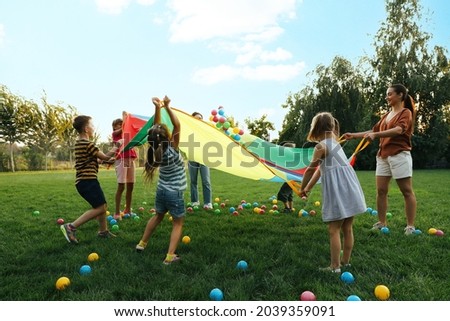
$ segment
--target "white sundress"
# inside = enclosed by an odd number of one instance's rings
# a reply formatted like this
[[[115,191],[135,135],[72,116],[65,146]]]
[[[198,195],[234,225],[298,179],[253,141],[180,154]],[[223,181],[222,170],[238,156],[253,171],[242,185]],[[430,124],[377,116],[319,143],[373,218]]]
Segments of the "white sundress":
[[[334,139],[328,138],[322,141],[325,145],[327,149],[327,154],[320,166],[322,191],[322,221],[327,222],[345,219],[365,212],[367,208],[364,195],[358,179],[353,168],[349,163],[348,159],[339,143]]]

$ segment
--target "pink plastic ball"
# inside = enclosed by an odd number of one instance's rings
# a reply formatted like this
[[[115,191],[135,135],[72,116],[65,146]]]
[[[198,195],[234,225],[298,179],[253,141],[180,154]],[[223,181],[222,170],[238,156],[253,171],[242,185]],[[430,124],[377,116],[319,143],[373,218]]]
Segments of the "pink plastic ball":
[[[316,301],[316,297],[314,293],[310,291],[304,291],[300,296],[300,300],[303,301]]]

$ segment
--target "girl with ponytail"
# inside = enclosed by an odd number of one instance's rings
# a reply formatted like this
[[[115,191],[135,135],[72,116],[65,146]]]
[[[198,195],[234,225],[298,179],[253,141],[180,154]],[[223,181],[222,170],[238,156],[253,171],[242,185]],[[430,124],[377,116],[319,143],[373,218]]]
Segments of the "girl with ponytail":
[[[152,101],[155,106],[154,125],[149,129],[147,139],[149,144],[145,166],[144,173],[146,180],[152,180],[155,172],[159,168],[159,176],[157,185],[155,202],[156,214],[148,221],[143,235],[140,241],[136,246],[136,250],[140,252],[144,250],[152,234],[156,228],[162,221],[166,213],[169,212],[173,219],[170,239],[168,251],[163,263],[167,265],[180,260],[180,257],[175,253],[182,234],[182,229],[185,215],[184,194],[186,187],[186,177],[183,159],[178,149],[180,137],[180,123],[176,115],[169,106],[170,100],[166,95],[162,103],[157,97],[152,98]],[[161,124],[161,108],[165,108],[169,116],[173,126],[173,130],[171,134],[166,125]]]
[[[388,87],[386,94],[386,100],[391,108],[370,131],[344,134],[346,139],[359,138],[363,137],[372,140],[379,138],[379,149],[377,154],[376,175],[377,197],[378,222],[373,225],[373,229],[380,229],[387,226],[387,221],[386,216],[388,204],[388,189],[391,178],[395,179],[404,197],[407,224],[404,230],[406,235],[415,234],[415,229],[414,225],[416,214],[416,199],[412,185],[412,158],[410,152],[412,148],[411,139],[413,133],[415,114],[416,114],[414,101],[408,93],[407,88],[401,84],[394,84]]]

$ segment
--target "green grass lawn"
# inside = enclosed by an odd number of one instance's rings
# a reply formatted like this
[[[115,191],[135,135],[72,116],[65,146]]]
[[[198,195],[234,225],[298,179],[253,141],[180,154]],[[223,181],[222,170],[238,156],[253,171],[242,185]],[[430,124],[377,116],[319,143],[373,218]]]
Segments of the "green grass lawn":
[[[119,223],[120,229],[116,239],[97,239],[97,221],[89,222],[78,229],[79,245],[72,245],[65,240],[56,222],[59,217],[69,223],[90,207],[74,190],[74,171],[52,172],[0,173],[1,218],[0,223],[0,300],[34,300],[38,301],[67,300],[102,301],[109,300],[155,300],[159,301],[176,300],[188,301],[209,300],[209,292],[216,287],[223,291],[225,300],[248,301],[296,301],[304,290],[314,291],[318,300],[341,301],[353,293],[365,301],[377,300],[373,293],[376,284],[384,284],[391,290],[390,300],[450,301],[449,273],[450,261],[449,242],[450,170],[414,171],[414,187],[418,202],[416,227],[425,233],[421,235],[404,236],[405,221],[402,197],[394,181],[391,186],[389,211],[394,215],[389,222],[390,234],[371,233],[370,228],[377,218],[367,213],[357,216],[354,226],[355,241],[351,272],[356,280],[351,284],[342,283],[338,275],[321,272],[317,268],[329,265],[329,242],[326,225],[321,221],[320,208],[313,203],[321,200],[320,186],[316,186],[306,204],[297,197],[294,201],[296,209],[317,210],[317,216],[300,217],[296,214],[255,214],[249,208],[236,217],[229,214],[228,207],[237,205],[242,200],[271,206],[270,197],[276,194],[281,184],[251,181],[212,170],[213,198],[218,197],[228,205],[219,215],[202,210],[187,215],[183,234],[192,238],[189,244],[180,243],[178,251],[182,258],[181,263],[168,266],[162,264],[168,245],[171,222],[167,218],[156,232],[143,253],[136,253],[134,249],[143,232],[154,202],[155,185],[144,185],[138,169],[133,205],[141,220],[126,219]],[[375,183],[374,172],[357,172],[369,207],[375,208]],[[114,170],[100,170],[99,179],[112,209],[116,185]],[[71,279],[71,285],[63,291],[56,290],[55,283],[61,275]],[[80,266],[90,263],[93,273],[86,276],[79,275]],[[446,234],[442,237],[428,235],[427,230],[432,227],[443,230]],[[249,264],[246,271],[236,270],[236,263],[243,259]],[[99,253],[100,260],[89,263],[86,259],[91,252]],[[146,207],[142,214],[138,210],[140,206]],[[41,215],[33,216],[33,211],[39,211]],[[186,202],[190,191],[186,191]]]

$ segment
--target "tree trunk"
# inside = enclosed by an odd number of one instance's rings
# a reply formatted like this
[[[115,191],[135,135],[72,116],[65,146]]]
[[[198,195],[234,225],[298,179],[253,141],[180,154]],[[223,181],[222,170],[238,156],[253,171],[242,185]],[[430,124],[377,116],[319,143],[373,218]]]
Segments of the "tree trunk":
[[[10,142],[10,157],[11,171],[14,172],[15,172],[14,159],[14,151],[13,153],[14,144]]]

